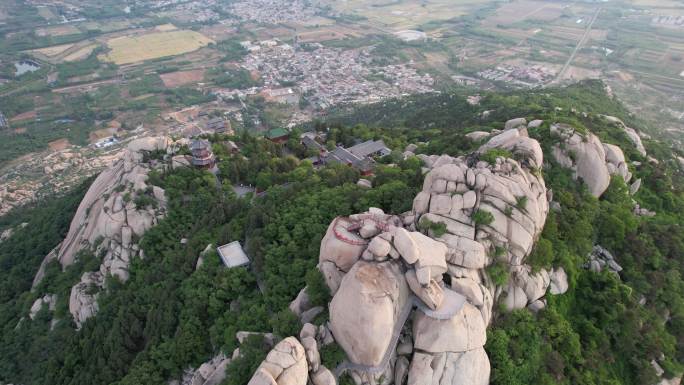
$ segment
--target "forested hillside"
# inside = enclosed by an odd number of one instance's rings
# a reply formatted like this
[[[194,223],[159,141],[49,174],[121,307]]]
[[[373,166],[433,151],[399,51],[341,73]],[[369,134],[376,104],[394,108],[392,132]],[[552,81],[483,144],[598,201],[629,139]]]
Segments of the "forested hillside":
[[[307,153],[295,139],[282,146],[251,136],[209,138],[219,161],[219,186],[209,172],[185,168],[150,174],[149,184],[165,188],[169,204],[167,217],[139,239],[146,258],[133,260],[126,284],[111,276],[98,300],[100,311],[77,332],[67,308],[69,289],[84,272],[99,268],[98,256],[85,252],[64,273],[55,262],[40,285],[31,291],[31,282],[43,256],[60,242],[86,185],[67,195],[0,219],[0,231],[10,227],[18,229],[0,244],[0,316],[2,331],[0,350],[0,382],[20,384],[162,384],[181,377],[185,368],[196,367],[221,351],[229,355],[238,344],[235,335],[239,330],[271,332],[282,337],[297,334],[302,325],[287,307],[304,285],[309,285],[314,302],[324,305],[329,298],[316,267],[321,239],[332,218],[377,207],[396,214],[408,210],[422,183],[421,161],[414,156],[402,161],[401,154],[408,143],[418,143],[417,153],[463,155],[473,151],[480,144],[465,137],[468,132],[502,129],[505,121],[513,117],[545,120],[528,134],[543,144],[546,162],[540,171],[560,207],[550,212],[542,236],[528,261],[536,268],[563,265],[571,286],[565,295],[550,297],[546,308],[535,314],[525,309],[512,312],[498,311],[485,345],[492,364],[492,384],[656,384],[658,380],[652,361],[659,363],[668,378],[682,373],[684,361],[684,178],[670,147],[654,141],[644,142],[651,160],[639,154],[622,130],[598,115],[614,115],[633,127],[640,126],[617,101],[606,97],[601,82],[591,82],[560,89],[482,95],[480,103],[472,106],[458,93],[423,96],[335,112],[327,122],[315,122],[316,129],[330,128],[327,142],[350,144],[356,140],[383,139],[394,152],[379,160],[371,190],[357,186],[358,172],[344,165],[316,170],[310,162],[298,160]],[[615,178],[599,200],[550,157],[553,141],[548,128],[555,121],[597,134],[602,141],[622,147],[634,177],[643,179],[640,190],[631,197],[623,180]],[[229,364],[226,385],[246,384],[268,349],[255,340],[241,346],[242,357]],[[198,257],[208,244],[222,244],[239,239],[253,263],[249,269],[225,269],[215,252],[205,256],[201,268],[195,269]],[[596,243],[608,249],[624,269],[619,274],[586,270],[587,257]],[[43,308],[32,321],[27,317],[33,301],[50,292],[59,296],[55,312]],[[266,193],[237,197],[231,187],[233,183],[255,184]],[[328,368],[339,362],[341,351],[333,347],[321,353]],[[657,214],[652,217],[635,215],[633,200]],[[241,154],[231,154],[223,144],[228,138],[240,145]],[[503,282],[509,278],[492,268],[490,274]],[[325,312],[313,321],[319,325],[327,320]]]

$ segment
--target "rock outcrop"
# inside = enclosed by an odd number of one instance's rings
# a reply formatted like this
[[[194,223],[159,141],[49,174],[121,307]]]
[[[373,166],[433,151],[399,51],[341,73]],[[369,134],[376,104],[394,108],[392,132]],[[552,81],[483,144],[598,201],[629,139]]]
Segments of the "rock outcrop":
[[[305,349],[299,341],[294,337],[288,337],[276,345],[268,354],[248,384],[249,385],[306,385],[308,378],[308,370],[307,357]]]
[[[98,272],[87,272],[82,275],[80,282],[73,286],[71,290],[69,304],[69,310],[78,328],[89,318],[95,315],[99,309],[97,302],[99,294],[96,292],[97,288],[102,288],[104,284],[104,277]]]
[[[460,352],[449,352],[437,354],[428,354],[417,352],[414,355],[408,375],[408,385],[438,384],[439,385],[485,385],[489,384],[490,369],[489,360],[484,348],[481,347],[470,351]]]
[[[595,245],[589,255],[589,261],[583,266],[592,271],[596,272],[600,272],[605,269],[611,272],[616,274],[622,271],[623,269],[616,260],[614,256],[608,250],[603,247],[599,245]]]
[[[57,295],[53,294],[47,294],[42,297],[35,300],[30,309],[29,317],[32,321],[41,309],[43,309],[44,305],[48,305],[48,310],[51,312],[55,310],[57,299]]]
[[[371,366],[376,366],[380,364],[390,344],[394,332],[400,320],[401,311],[409,301],[409,288],[401,270],[400,264],[394,261],[389,261],[378,263],[363,261],[359,261],[344,277],[338,291],[330,304],[330,316],[332,332],[337,342],[347,353],[348,357],[353,363]],[[364,325],[363,329],[358,327]]]
[[[634,145],[639,153],[643,156],[647,156],[647,153],[641,139],[641,137],[638,132],[634,129],[626,126],[624,122],[618,118],[613,116],[603,115],[603,119],[604,118],[611,123],[616,125],[621,128],[622,128],[626,135],[629,139]]]
[[[619,175],[625,182],[629,182],[632,177],[627,165],[624,154],[618,146],[601,142],[593,133],[580,133],[570,126],[565,124],[553,124],[550,129],[552,135],[560,140],[552,149],[552,154],[557,163],[572,170],[575,178],[581,178],[587,186],[591,194],[598,198],[609,187],[611,175]]]
[[[105,277],[111,275],[123,281],[128,280],[128,267],[133,258],[140,257],[142,252],[135,241],[140,237],[161,218],[166,214],[166,202],[163,189],[147,185],[148,174],[152,169],[166,167],[164,162],[146,161],[146,154],[159,153],[172,155],[176,150],[178,145],[166,137],[149,137],[131,141],[122,157],[97,177],[83,198],[70,225],[67,235],[62,243],[45,258],[34,280],[34,288],[42,278],[48,262],[55,259],[65,268],[74,263],[82,250],[89,250],[102,257],[99,271],[85,273],[79,283],[72,288],[69,307],[77,327],[97,312],[96,293],[97,289],[103,287]]]
[[[389,215],[374,207],[365,213],[336,218],[329,227],[321,243],[318,266],[332,292],[329,327],[323,327],[314,340],[315,327],[305,325],[299,337],[310,369],[309,378],[315,385],[332,384],[333,380],[325,371],[321,374],[320,356],[312,350],[324,340],[337,342],[348,358],[334,371],[339,375],[346,372],[358,384],[464,385],[489,383],[490,367],[485,349],[486,329],[495,310],[494,303],[499,300],[509,309],[528,307],[536,311],[544,307],[546,294],[563,294],[568,288],[567,276],[562,268],[534,273],[524,262],[542,231],[549,208],[549,195],[539,171],[543,164],[543,154],[539,143],[527,136],[527,122],[524,118],[507,121],[506,129],[493,136],[475,153],[465,157],[418,155],[425,165],[426,173],[422,190],[415,197],[412,210],[399,216]],[[511,277],[503,287],[495,285],[484,269],[493,263],[502,264]],[[249,384],[282,384],[276,373],[268,373],[269,361],[268,357]],[[304,289],[289,306],[299,316],[309,309],[308,298]],[[484,157],[491,149],[507,149],[514,157]],[[611,148],[611,159],[620,160],[619,154]],[[604,153],[603,164],[608,174]],[[535,128],[543,123],[535,121]]]
[[[232,360],[232,357],[227,357],[222,353],[217,355],[208,361],[203,363],[197,369],[189,369],[184,372],[183,377],[181,381],[172,381],[168,383],[171,385],[220,385],[226,377],[226,368]]]
[[[0,243],[8,239],[13,235],[14,231],[14,229],[13,228],[9,228],[4,230],[0,233]]]

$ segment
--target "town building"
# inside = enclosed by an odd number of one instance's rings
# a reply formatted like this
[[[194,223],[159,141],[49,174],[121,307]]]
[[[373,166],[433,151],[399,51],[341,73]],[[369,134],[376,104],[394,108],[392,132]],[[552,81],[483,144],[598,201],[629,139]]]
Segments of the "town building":
[[[375,141],[371,140],[360,143],[348,148],[341,146],[337,146],[334,150],[329,151],[319,142],[309,136],[302,136],[302,144],[308,149],[314,149],[319,153],[310,159],[314,165],[322,165],[338,163],[347,165],[355,168],[363,175],[369,175],[373,173],[375,163],[374,158],[389,155],[391,151],[382,140]]]
[[[392,152],[385,144],[381,139],[376,141],[370,140],[355,145],[347,149],[356,156],[361,158],[370,157],[380,157],[388,155]]]
[[[269,130],[265,135],[266,138],[271,141],[275,143],[279,143],[279,144],[287,142],[287,141],[289,137],[289,133],[286,129],[282,128],[276,128]]]
[[[230,122],[225,120],[221,117],[217,117],[211,119],[206,122],[205,127],[208,132],[219,133],[225,133],[231,130]]]
[[[244,251],[239,241],[235,241],[228,244],[218,247],[217,251],[221,259],[226,267],[231,268],[248,265],[250,261],[248,257]]]
[[[99,149],[104,148],[110,147],[118,143],[119,142],[117,138],[110,136],[111,137],[104,138],[94,143],[94,146]]]
[[[214,167],[215,163],[215,157],[211,149],[211,145],[209,141],[201,139],[194,139],[190,145],[190,149],[192,153],[192,164],[197,167],[206,169],[210,169]]]
[[[308,135],[302,135],[301,140],[302,145],[304,145],[307,149],[317,151],[317,157],[325,156],[328,151],[325,146],[317,141],[314,136]],[[317,161],[314,161],[314,164],[317,164]]]
[[[284,104],[295,105],[299,103],[299,95],[294,91],[290,88],[279,88],[275,89],[268,89],[263,91],[262,95],[267,101],[277,103]]]

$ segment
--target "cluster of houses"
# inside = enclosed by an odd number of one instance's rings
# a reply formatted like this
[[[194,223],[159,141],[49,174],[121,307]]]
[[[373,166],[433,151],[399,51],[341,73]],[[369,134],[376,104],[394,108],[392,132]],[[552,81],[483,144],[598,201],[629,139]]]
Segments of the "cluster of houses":
[[[363,175],[369,175],[373,173],[376,158],[388,155],[392,152],[382,140],[370,140],[358,143],[350,147],[338,145],[330,151],[322,144],[323,138],[318,133],[308,132],[301,135],[300,141],[308,150],[312,150],[317,154],[308,158],[315,166],[320,167],[330,164],[342,164],[357,169]],[[211,149],[211,144],[208,140],[198,138],[191,140],[190,147],[192,158],[191,162],[193,166],[204,169],[214,169],[216,165],[216,159]],[[250,265],[250,260],[238,240],[215,248],[225,267],[232,268]],[[290,134],[285,128],[275,128],[263,134],[265,138],[274,142],[282,144],[288,141]],[[233,142],[229,142],[232,146],[233,153],[239,150]]]
[[[318,136],[314,133],[305,133],[301,139],[302,143],[307,149],[316,151],[317,154],[309,158],[315,166],[323,166],[329,164],[342,164],[350,166],[358,170],[362,175],[366,176],[372,174],[374,168],[375,162],[374,158],[390,155],[391,151],[382,140],[370,140],[356,144],[348,148],[338,145],[333,150],[329,150],[317,140]]]

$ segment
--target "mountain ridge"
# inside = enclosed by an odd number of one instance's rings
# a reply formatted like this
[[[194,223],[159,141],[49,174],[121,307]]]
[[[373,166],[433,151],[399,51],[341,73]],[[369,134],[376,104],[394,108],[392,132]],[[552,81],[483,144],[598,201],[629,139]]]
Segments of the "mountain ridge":
[[[1,372],[12,376],[0,380],[18,383],[83,383],[152,384],[180,378],[187,367],[197,367],[221,351],[228,353],[240,346],[240,353],[227,368],[227,384],[246,384],[269,349],[258,338],[238,344],[234,335],[239,331],[271,332],[282,337],[301,334],[299,322],[286,308],[304,284],[312,289],[311,300],[316,307],[327,304],[321,279],[313,273],[320,242],[331,219],[380,206],[385,212],[408,212],[423,184],[421,159],[397,157],[408,143],[417,143],[416,153],[461,155],[475,152],[481,144],[464,137],[469,132],[502,129],[509,117],[541,118],[546,124],[527,130],[540,144],[549,165],[539,168],[561,209],[550,211],[539,241],[529,257],[533,269],[559,263],[568,274],[569,293],[548,300],[546,308],[535,315],[523,309],[496,318],[485,347],[492,363],[491,383],[591,383],[598,379],[619,379],[625,383],[655,383],[661,381],[651,360],[664,371],[664,381],[681,373],[680,356],[681,283],[680,275],[682,186],[678,160],[659,142],[645,138],[644,145],[651,160],[641,155],[620,127],[609,124],[600,115],[616,116],[633,127],[640,127],[611,108],[591,110],[571,97],[559,112],[553,104],[559,95],[527,108],[515,95],[490,95],[466,113],[457,107],[470,104],[459,98],[454,112],[448,104],[413,116],[446,116],[440,125],[420,129],[332,125],[328,138],[341,143],[358,138],[381,138],[396,152],[378,163],[371,190],[354,184],[360,175],[347,167],[316,170],[305,162],[299,164],[268,142],[245,136],[235,138],[243,154],[233,156],[221,148],[222,137],[213,137],[215,153],[226,162],[218,164],[223,180],[261,178],[270,186],[265,195],[253,201],[234,198],[226,183],[217,191],[215,179],[200,171],[184,168],[150,178],[149,183],[165,189],[169,214],[139,240],[146,258],[131,260],[130,278],[125,284],[109,278],[98,301],[101,311],[76,333],[71,322],[60,322],[50,331],[51,317],[68,319],[63,297],[84,271],[94,271],[101,265],[95,255],[85,255],[63,274],[52,264],[37,290],[12,297],[20,300],[2,303],[8,314],[3,333]],[[558,140],[549,135],[551,122],[569,124],[577,130],[594,132],[603,143],[620,145],[633,177],[642,180],[641,188],[632,198],[622,176],[611,178],[601,199],[596,199],[549,155]],[[221,269],[216,253],[205,254],[203,267],[195,271],[196,256],[210,243],[219,244],[240,239],[253,260],[254,272]],[[580,267],[596,242],[610,250],[623,268],[619,280],[611,272],[591,273]],[[48,293],[60,293],[54,317],[46,310],[39,311],[33,321],[23,320],[34,302]],[[327,348],[319,353],[326,367],[334,367],[340,349]],[[636,216],[632,199],[657,214],[653,217]],[[252,176],[240,166],[239,156],[245,155],[255,168]],[[22,231],[17,229],[0,247],[12,248]],[[486,273],[494,279],[504,279],[501,268],[494,265]],[[486,118],[481,117],[494,103],[499,107]],[[34,370],[33,363],[43,361],[45,370]],[[256,280],[264,282],[265,292],[261,295]],[[31,341],[24,350],[16,342]],[[327,317],[324,311],[316,321],[317,325]],[[613,361],[595,360],[603,354]],[[597,91],[589,84],[589,95]],[[531,93],[530,99],[545,97]]]

